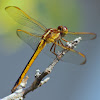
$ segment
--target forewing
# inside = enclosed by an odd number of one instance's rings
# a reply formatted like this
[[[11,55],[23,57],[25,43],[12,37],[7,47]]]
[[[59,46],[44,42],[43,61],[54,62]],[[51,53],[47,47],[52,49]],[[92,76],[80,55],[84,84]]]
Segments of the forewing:
[[[18,37],[20,38],[26,43],[35,51],[41,39],[41,36],[38,36],[33,33],[30,33],[26,31],[18,29],[17,32]]]
[[[26,13],[19,8],[14,6],[9,6],[4,9],[8,12],[8,13],[14,20],[20,24],[28,27],[39,32],[38,34],[41,34],[42,31],[43,33],[46,29],[46,27],[36,20],[27,15]]]
[[[68,41],[71,41],[79,37],[81,37],[83,41],[86,40],[92,40],[96,38],[96,34],[95,33],[85,32],[67,32],[69,33],[65,35],[64,38],[65,39]]]

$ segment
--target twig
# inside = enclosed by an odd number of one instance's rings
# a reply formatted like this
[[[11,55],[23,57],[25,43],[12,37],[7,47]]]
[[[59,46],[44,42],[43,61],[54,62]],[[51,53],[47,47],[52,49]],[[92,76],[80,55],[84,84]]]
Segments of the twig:
[[[43,80],[43,78],[49,74],[50,74],[54,67],[64,55],[64,54],[68,52],[70,50],[63,49],[65,50],[63,50],[59,53],[58,51],[58,55],[54,60],[49,66],[50,67],[46,68],[44,72],[40,73],[40,72],[39,68],[38,70],[36,70],[35,78],[34,82],[31,84],[32,85],[26,88],[24,88],[26,85],[28,78],[27,76],[26,78],[26,82],[25,79],[23,81],[20,85],[18,89],[19,90],[17,90],[12,94],[6,97],[1,99],[2,100],[13,100],[11,99],[16,100],[20,100],[18,99],[22,100],[23,100],[23,99],[27,93],[28,93],[35,90],[37,88],[41,86],[45,83],[51,78],[49,77],[47,77],[47,78]],[[73,48],[75,48],[78,43],[79,45],[80,40],[82,40],[82,38],[80,37],[78,38],[77,38],[74,40],[70,42],[67,42],[66,46],[72,49]]]

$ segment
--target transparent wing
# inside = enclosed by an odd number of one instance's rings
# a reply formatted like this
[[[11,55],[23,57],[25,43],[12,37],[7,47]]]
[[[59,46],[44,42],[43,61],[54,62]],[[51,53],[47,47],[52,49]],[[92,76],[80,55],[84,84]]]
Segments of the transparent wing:
[[[30,33],[26,31],[18,29],[17,32],[18,37],[20,38],[26,43],[35,51],[41,39],[41,36],[35,35],[34,33]]]
[[[30,33],[26,31],[18,29],[17,32],[17,34],[19,37],[20,38],[25,42],[35,51],[41,39],[41,36],[35,35],[34,33]],[[81,53],[76,51],[72,49],[69,50],[69,49],[66,48],[66,50],[68,50],[68,51],[61,60],[67,62],[75,64],[84,64],[86,61],[86,57],[82,54]],[[48,56],[52,58],[56,58],[56,55],[54,55],[50,50],[53,44],[54,43],[48,43],[44,49],[43,50],[44,53],[48,55]],[[60,52],[64,49],[63,46],[60,46],[56,44],[55,51],[55,52],[57,55],[58,51]]]
[[[81,65],[86,63],[86,59],[85,55],[81,54],[83,53],[78,52],[73,49],[68,50],[70,49],[68,48],[66,48],[67,52],[61,59],[61,61],[68,62],[73,64],[77,64],[80,65],[81,63]],[[50,57],[52,58],[56,58],[56,55],[54,55],[50,50],[53,44],[54,43],[49,43],[51,44],[47,44],[43,51],[45,53]],[[58,46],[56,43],[55,52],[57,54],[58,52],[62,52],[60,51],[64,50],[63,46]],[[48,51],[49,51],[49,52],[48,53]]]
[[[66,62],[66,61],[74,64],[78,64],[82,65],[86,63],[86,59],[85,55],[82,54],[82,53],[75,51],[76,52],[68,51],[62,58],[61,60]]]
[[[68,41],[71,41],[79,37],[82,37],[82,40],[91,40],[96,38],[96,34],[95,33],[83,32],[67,32],[69,33],[65,35],[64,38],[65,39]]]
[[[4,9],[8,12],[8,13],[14,20],[20,24],[28,27],[34,30],[39,31],[38,35],[39,33],[40,35],[42,31],[43,33],[46,29],[46,27],[39,22],[29,16],[23,11],[19,8],[14,6],[9,6]]]

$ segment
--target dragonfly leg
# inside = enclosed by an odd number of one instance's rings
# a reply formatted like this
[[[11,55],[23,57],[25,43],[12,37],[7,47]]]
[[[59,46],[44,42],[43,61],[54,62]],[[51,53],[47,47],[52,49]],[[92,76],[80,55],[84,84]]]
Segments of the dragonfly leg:
[[[59,42],[60,42],[63,47],[64,45],[61,40],[60,38],[58,42]],[[60,43],[58,43],[58,44],[59,44]]]
[[[50,49],[51,52],[55,55],[56,55],[57,58],[58,54],[54,51],[56,51],[56,44],[54,42]],[[61,40],[59,39],[57,42],[56,40],[57,44],[64,46],[62,47],[65,47]]]
[[[55,53],[56,45],[54,42],[53,45],[51,46],[51,48],[50,48],[50,52],[52,52],[55,55],[57,56],[57,54]],[[52,51],[52,49],[54,50]],[[53,49],[54,48],[54,49]]]
[[[67,39],[61,38],[63,41],[68,42],[70,41],[65,40]]]
[[[71,42],[73,41],[68,41],[63,38],[62,39],[62,40],[68,43],[69,42],[73,43]],[[63,44],[63,46],[64,46],[64,45]],[[65,45],[65,47],[66,47],[66,46]],[[69,46],[69,48],[70,48],[70,47]]]
[[[54,42],[50,49],[50,52],[54,46]]]
[[[56,42],[59,46],[66,48],[66,47],[62,42],[60,38],[59,40],[55,41],[55,43],[53,43],[50,49],[50,53],[51,52],[55,55],[56,55],[57,58],[58,54],[54,51],[56,51]]]

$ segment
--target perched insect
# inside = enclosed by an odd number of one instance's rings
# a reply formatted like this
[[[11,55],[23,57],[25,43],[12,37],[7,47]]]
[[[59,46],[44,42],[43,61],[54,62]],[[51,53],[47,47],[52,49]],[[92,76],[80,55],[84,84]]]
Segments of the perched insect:
[[[15,90],[22,81],[22,80],[28,71],[32,64],[39,54],[43,49],[44,47],[44,53],[46,53],[50,56],[57,56],[57,51],[60,51],[62,49],[66,49],[70,51],[61,59],[64,61],[65,61],[77,64],[84,64],[86,61],[86,57],[82,53],[75,51],[75,50],[65,46],[65,43],[74,39],[78,37],[82,37],[82,40],[91,40],[96,38],[96,34],[88,32],[69,32],[67,28],[68,27],[62,26],[58,26],[56,30],[55,28],[50,28],[48,29],[43,25],[39,22],[29,16],[23,11],[19,8],[14,6],[10,6],[5,8],[6,10],[13,19],[17,22],[32,29],[33,29],[33,33],[25,31],[25,30],[18,29],[17,31],[17,35],[29,45],[30,45],[35,52],[33,54],[31,58],[22,72],[20,76],[16,82],[13,88],[12,87],[12,92],[16,91]],[[47,43],[47,47],[46,45]]]

